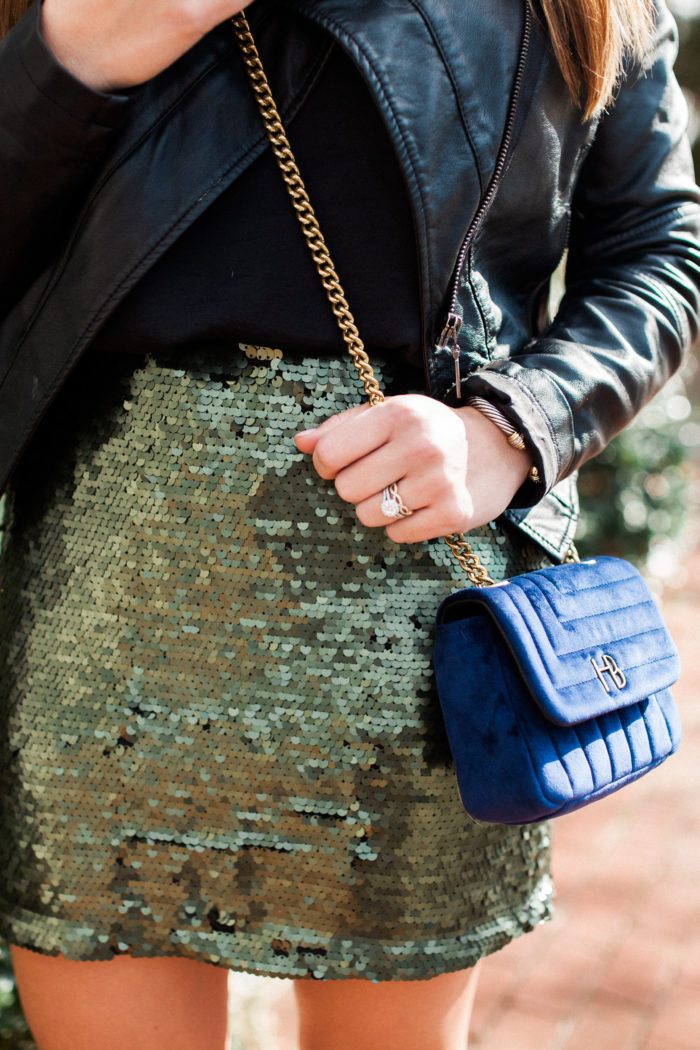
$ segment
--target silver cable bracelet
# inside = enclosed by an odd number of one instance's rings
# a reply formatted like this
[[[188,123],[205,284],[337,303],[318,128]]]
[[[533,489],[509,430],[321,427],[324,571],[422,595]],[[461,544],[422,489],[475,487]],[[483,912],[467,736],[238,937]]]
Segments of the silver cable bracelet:
[[[487,399],[477,396],[470,396],[466,402],[467,406],[474,408],[486,417],[506,435],[509,444],[516,449],[524,451],[527,447],[524,437],[506,417]],[[541,479],[537,467],[533,464],[528,471],[527,477],[531,482],[539,483]]]

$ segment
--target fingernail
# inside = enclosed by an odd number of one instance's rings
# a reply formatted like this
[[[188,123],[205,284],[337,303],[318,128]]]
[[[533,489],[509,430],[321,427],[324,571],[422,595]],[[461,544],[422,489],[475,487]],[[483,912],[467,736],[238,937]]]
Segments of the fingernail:
[[[295,439],[299,437],[303,437],[310,434],[314,433],[316,428],[312,428],[310,429],[304,430],[295,434]]]

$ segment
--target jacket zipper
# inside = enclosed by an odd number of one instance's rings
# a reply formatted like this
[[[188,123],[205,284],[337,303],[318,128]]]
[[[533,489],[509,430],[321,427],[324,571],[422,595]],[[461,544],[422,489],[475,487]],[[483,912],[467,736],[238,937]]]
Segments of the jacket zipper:
[[[446,321],[437,344],[438,349],[450,348],[455,364],[455,389],[457,399],[461,399],[460,347],[458,341],[458,335],[464,318],[457,312],[457,300],[461,276],[470,246],[488,211],[496,195],[503,173],[512,137],[518,103],[531,36],[532,16],[530,6],[526,1],[523,30],[518,59],[504,131],[491,180],[467,231],[458,256],[452,284],[451,297]]]

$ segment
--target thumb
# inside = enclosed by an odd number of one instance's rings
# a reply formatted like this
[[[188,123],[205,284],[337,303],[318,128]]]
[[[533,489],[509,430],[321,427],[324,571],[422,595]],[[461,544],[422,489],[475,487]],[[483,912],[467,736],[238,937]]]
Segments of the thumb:
[[[309,454],[313,453],[320,438],[337,427],[347,422],[357,415],[367,410],[370,405],[357,405],[329,417],[317,427],[299,432],[294,437],[294,442],[299,451]]]

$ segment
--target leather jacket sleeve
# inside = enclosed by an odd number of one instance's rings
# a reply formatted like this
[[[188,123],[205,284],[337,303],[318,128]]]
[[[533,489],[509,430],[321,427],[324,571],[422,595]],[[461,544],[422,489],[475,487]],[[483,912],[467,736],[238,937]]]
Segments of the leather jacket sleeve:
[[[42,40],[38,26],[40,6],[32,7],[0,43],[0,155],[3,159],[0,205],[0,228],[2,232],[0,255],[0,299],[5,307],[13,303],[28,284],[56,255],[57,247],[71,229],[98,164],[125,116],[130,100],[128,95],[107,95],[89,89],[60,66]]]
[[[553,322],[508,360],[494,361],[467,380],[467,391],[489,397],[524,431],[537,455],[543,485],[525,484],[512,505],[529,506],[603,448],[645,404],[679,366],[697,331],[700,278],[700,193],[694,183],[692,162],[686,137],[687,108],[671,69],[676,55],[675,24],[664,7],[658,21],[655,50],[644,70],[632,73],[620,87],[614,105],[602,117],[578,181],[573,201],[565,293]]]

